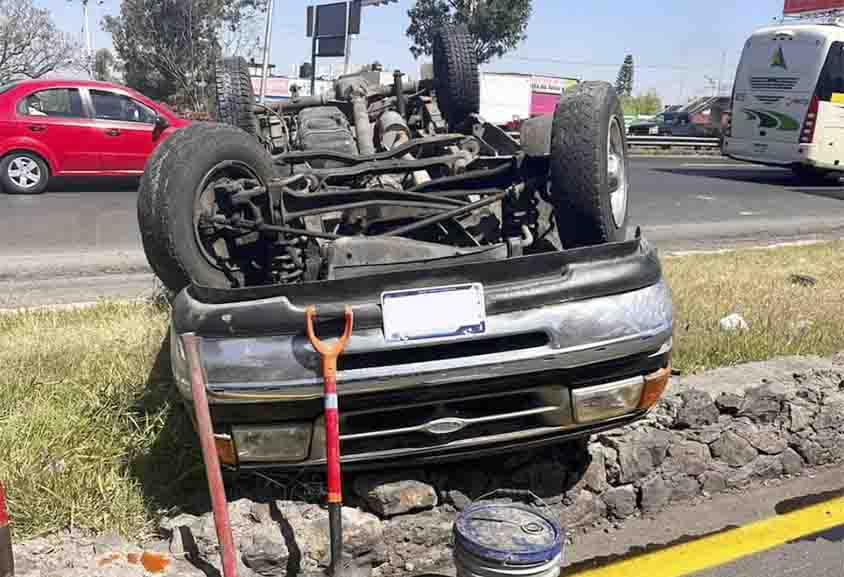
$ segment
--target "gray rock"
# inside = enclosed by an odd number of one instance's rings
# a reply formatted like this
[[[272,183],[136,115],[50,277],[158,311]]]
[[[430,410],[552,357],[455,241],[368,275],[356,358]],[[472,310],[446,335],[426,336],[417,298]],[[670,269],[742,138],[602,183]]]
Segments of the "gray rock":
[[[470,499],[464,494],[458,490],[449,490],[446,495],[446,502],[454,506],[456,510],[461,511],[467,506],[471,503],[471,499]]]
[[[619,471],[618,482],[624,484],[631,483],[643,478],[661,464],[665,458],[672,436],[669,432],[652,429],[648,431],[637,430],[623,437],[609,437],[604,440],[613,443],[618,453]],[[609,477],[611,482],[613,477]]]
[[[756,456],[756,450],[751,446],[749,442],[731,431],[726,431],[719,439],[711,445],[712,454],[733,467],[740,467],[752,461]]]
[[[814,422],[814,428],[819,431],[826,429],[837,429],[844,426],[844,393],[834,393],[826,396],[822,407]]]
[[[242,559],[244,564],[253,571],[264,577],[279,577],[287,574],[289,556],[289,551],[284,539],[278,527],[273,527],[268,525],[267,530],[255,533],[250,541],[242,551]]]
[[[751,388],[746,391],[745,397],[739,414],[750,417],[753,421],[767,423],[773,423],[781,411],[781,407],[784,397],[783,393],[767,384],[763,386]]]
[[[803,460],[797,452],[790,448],[787,448],[780,456],[783,472],[787,475],[795,475],[802,471],[804,464]]]
[[[752,473],[755,478],[762,479],[772,479],[780,477],[783,471],[783,466],[780,458],[776,456],[761,455],[752,464]]]
[[[606,517],[607,509],[606,505],[601,498],[586,490],[581,490],[574,496],[572,505],[565,508],[561,511],[560,518],[561,526],[569,528],[580,527],[592,524],[598,520]]]
[[[809,466],[815,466],[825,464],[830,460],[830,456],[829,451],[821,447],[809,438],[799,440],[794,446],[795,450]]]
[[[749,330],[749,326],[746,320],[738,313],[733,313],[719,320],[719,327],[724,332],[737,332]]]
[[[671,490],[660,475],[652,475],[643,481],[640,488],[641,492],[641,507],[643,512],[650,513],[660,512],[667,504],[671,496]]]
[[[740,410],[744,399],[742,396],[731,393],[724,392],[715,399],[715,403],[720,412],[729,415],[736,415]]]
[[[716,470],[712,470],[704,473],[700,478],[701,487],[704,492],[708,494],[713,494],[721,492],[727,489],[726,476],[724,472]]]
[[[754,424],[748,421],[738,421],[732,426],[732,431],[750,443],[756,449],[762,453],[770,455],[776,455],[781,453],[788,445],[786,440],[779,435],[776,431],[766,428],[761,429]]]
[[[706,444],[710,444],[717,440],[722,434],[724,429],[722,425],[718,424],[712,424],[699,429],[691,429],[686,432],[687,438]]]
[[[840,366],[844,366],[844,351],[841,351],[832,356],[832,363],[835,365]]]
[[[751,462],[739,468],[731,471],[726,475],[726,483],[727,487],[732,489],[745,487],[752,481],[754,472],[754,466]]]
[[[437,505],[437,495],[435,489],[429,485],[420,481],[410,479],[387,482],[381,482],[376,476],[357,477],[354,483],[354,487],[356,494],[363,498],[370,510],[382,517],[391,517],[413,511],[429,509]]]
[[[693,428],[718,423],[719,412],[714,403],[709,393],[698,389],[691,389],[685,391],[680,395],[683,401],[683,405],[678,414],[675,424],[676,428]]]
[[[622,519],[633,515],[636,511],[636,492],[633,485],[624,485],[624,486],[612,488],[604,493],[602,497],[607,507],[608,512],[615,517]]]
[[[804,430],[810,425],[814,412],[808,408],[799,406],[793,403],[789,405],[789,430],[793,432]]]
[[[589,445],[589,453],[591,457],[591,461],[584,475],[583,481],[586,487],[590,490],[596,493],[601,493],[607,490],[610,486],[607,480],[605,453],[606,448],[596,442]]]
[[[709,447],[705,444],[693,441],[676,442],[670,446],[668,450],[668,456],[666,460],[663,464],[663,469],[668,473],[681,473],[686,475],[697,476],[701,474],[707,470],[712,460]]]
[[[671,501],[684,501],[689,500],[699,495],[701,487],[699,482],[695,478],[687,476],[681,476],[672,480],[671,495]]]
[[[113,533],[109,533],[95,537],[95,538],[92,548],[95,555],[102,555],[107,553],[120,552],[132,547],[118,535]]]

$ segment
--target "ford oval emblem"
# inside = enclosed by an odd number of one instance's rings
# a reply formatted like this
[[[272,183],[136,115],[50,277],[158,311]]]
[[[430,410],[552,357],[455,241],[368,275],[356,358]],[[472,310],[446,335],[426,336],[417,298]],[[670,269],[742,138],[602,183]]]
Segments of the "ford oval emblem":
[[[442,418],[430,422],[423,426],[422,430],[423,430],[427,433],[435,435],[446,435],[458,432],[467,426],[467,422],[465,420],[458,418]]]

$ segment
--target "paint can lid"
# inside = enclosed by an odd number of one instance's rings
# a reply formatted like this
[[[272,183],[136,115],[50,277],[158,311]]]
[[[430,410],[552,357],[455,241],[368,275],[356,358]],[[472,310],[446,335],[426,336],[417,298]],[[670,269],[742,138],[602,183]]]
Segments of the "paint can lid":
[[[455,545],[482,559],[511,564],[535,564],[549,561],[560,555],[562,550],[562,529],[555,519],[536,508],[514,503],[501,504],[486,502],[479,502],[467,507],[458,518],[454,526]]]

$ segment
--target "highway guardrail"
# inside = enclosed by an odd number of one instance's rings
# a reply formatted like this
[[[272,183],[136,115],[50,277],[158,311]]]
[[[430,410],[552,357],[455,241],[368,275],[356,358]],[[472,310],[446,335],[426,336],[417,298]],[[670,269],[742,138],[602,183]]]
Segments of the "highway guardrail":
[[[639,147],[671,148],[676,147],[702,149],[707,149],[720,148],[720,139],[711,137],[686,137],[664,136],[645,136],[627,135],[627,142],[629,146]]]

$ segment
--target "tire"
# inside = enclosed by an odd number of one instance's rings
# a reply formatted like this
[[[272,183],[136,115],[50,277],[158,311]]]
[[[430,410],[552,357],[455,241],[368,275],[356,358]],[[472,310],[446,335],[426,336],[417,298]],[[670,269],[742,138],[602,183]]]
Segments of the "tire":
[[[46,162],[37,154],[27,151],[15,151],[4,157],[0,163],[0,184],[5,192],[9,194],[40,194],[46,190],[50,176],[49,168]]]
[[[552,128],[550,160],[550,191],[560,240],[564,248],[570,248],[624,240],[627,232],[629,185],[629,175],[623,113],[615,89],[607,82],[584,82],[562,96],[556,107]]]
[[[236,126],[253,135],[258,135],[259,130],[257,117],[254,112],[255,100],[248,64],[243,57],[230,57],[217,60],[215,67],[215,118],[217,122]]]
[[[433,58],[434,84],[438,105],[451,128],[461,126],[469,115],[478,113],[480,106],[480,85],[478,61],[471,39],[465,27],[448,25],[436,30],[433,41]]]
[[[197,223],[201,187],[213,171],[241,171],[232,177],[251,177],[265,185],[274,175],[272,159],[256,139],[238,128],[222,124],[196,123],[176,132],[158,147],[148,161],[140,183],[138,199],[138,218],[144,250],[151,267],[167,288],[176,292],[191,283],[216,288],[227,288],[244,284],[243,277],[234,277],[211,259],[207,250],[200,245]],[[221,163],[234,164],[221,167]]]

